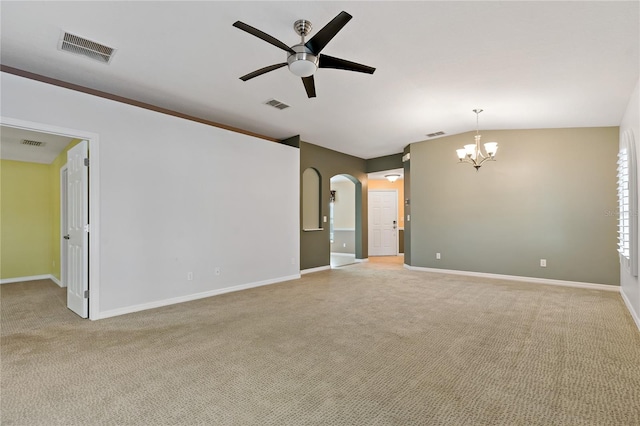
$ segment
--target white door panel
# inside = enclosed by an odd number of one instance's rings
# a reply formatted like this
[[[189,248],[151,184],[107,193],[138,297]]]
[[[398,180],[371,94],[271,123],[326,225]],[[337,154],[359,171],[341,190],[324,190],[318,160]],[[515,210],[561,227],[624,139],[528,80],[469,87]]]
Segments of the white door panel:
[[[374,190],[369,192],[369,255],[376,256],[393,255],[397,255],[397,193],[395,190],[391,191],[376,191]]]
[[[88,318],[88,269],[88,195],[88,168],[85,164],[85,159],[88,159],[88,141],[83,141],[70,149],[67,154],[67,216],[68,227],[65,238],[68,239],[67,272],[68,281],[67,288],[67,307],[83,318]]]

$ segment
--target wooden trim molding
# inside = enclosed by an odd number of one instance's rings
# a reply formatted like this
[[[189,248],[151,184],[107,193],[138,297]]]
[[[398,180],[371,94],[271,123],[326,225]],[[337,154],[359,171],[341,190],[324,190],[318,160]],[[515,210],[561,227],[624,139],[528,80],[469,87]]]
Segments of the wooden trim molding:
[[[195,122],[251,136],[270,141],[280,143],[280,140],[256,133],[204,119],[185,114],[175,111],[132,99],[93,89],[64,81],[33,73],[12,67],[0,64],[0,71],[7,73],[61,87],[126,104],[149,110]]]

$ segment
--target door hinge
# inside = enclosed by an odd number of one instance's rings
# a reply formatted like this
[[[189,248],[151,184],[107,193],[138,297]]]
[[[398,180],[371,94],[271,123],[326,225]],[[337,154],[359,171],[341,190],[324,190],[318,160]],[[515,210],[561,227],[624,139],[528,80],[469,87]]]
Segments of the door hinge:
[[[86,224],[85,226],[84,224],[84,231],[88,233],[90,232],[90,224]]]
[[[84,298],[87,299],[89,298],[89,290],[85,290],[84,293]]]
[[[84,158],[84,166],[87,166],[88,168],[89,164],[89,158]]]

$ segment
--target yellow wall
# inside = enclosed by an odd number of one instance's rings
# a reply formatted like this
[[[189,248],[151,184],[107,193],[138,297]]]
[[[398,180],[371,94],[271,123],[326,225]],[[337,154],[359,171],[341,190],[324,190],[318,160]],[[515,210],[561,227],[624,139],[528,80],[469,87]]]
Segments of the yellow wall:
[[[398,228],[404,228],[404,183],[403,179],[400,179],[395,182],[390,182],[386,180],[368,180],[368,191],[374,190],[389,189],[398,191]]]
[[[50,274],[52,264],[51,241],[52,229],[51,174],[50,169],[52,165],[6,160],[0,160],[0,278],[11,278]]]
[[[60,169],[66,162],[67,151],[81,140],[73,140],[58,156],[51,164],[44,164],[4,160],[0,162],[1,195],[0,200],[0,279],[52,274],[60,280]]]

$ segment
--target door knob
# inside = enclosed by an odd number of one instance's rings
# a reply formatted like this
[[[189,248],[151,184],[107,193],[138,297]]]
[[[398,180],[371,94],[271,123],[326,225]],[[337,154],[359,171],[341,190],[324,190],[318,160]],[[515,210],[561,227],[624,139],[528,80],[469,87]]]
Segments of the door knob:
[[[63,238],[67,240],[71,239],[70,238],[70,237],[68,234],[63,237]]]

